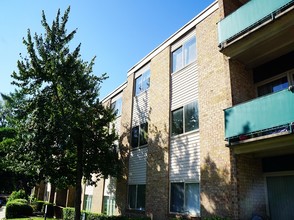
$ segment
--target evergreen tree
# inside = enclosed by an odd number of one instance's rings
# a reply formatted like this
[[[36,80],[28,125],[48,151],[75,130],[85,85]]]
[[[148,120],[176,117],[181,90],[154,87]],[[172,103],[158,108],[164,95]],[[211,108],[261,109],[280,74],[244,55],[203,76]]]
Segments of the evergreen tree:
[[[14,83],[18,88],[18,92],[26,97],[25,101],[18,107],[21,111],[18,121],[18,140],[21,144],[20,151],[26,155],[25,159],[32,163],[34,167],[38,167],[38,174],[47,178],[54,185],[60,188],[72,185],[76,187],[75,207],[76,213],[75,220],[80,219],[81,197],[81,183],[83,178],[93,184],[101,178],[109,175],[116,176],[119,172],[120,166],[116,150],[113,146],[113,142],[117,138],[113,129],[109,129],[109,125],[114,119],[115,115],[111,109],[103,106],[98,97],[101,83],[107,77],[104,73],[100,78],[92,74],[95,57],[89,62],[82,61],[80,53],[81,43],[71,52],[69,44],[76,33],[76,29],[68,34],[66,29],[70,10],[69,7],[61,18],[59,9],[56,17],[51,26],[48,25],[44,12],[42,12],[42,25],[45,30],[45,34],[35,34],[33,38],[29,29],[26,37],[23,42],[27,49],[27,57],[22,57],[18,62],[18,72],[13,72]],[[93,174],[97,178],[92,178]]]

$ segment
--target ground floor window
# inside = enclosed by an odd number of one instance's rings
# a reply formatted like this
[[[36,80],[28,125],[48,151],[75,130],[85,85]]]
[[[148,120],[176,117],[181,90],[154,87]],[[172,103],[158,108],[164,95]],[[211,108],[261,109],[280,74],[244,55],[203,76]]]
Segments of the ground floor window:
[[[103,203],[103,214],[110,216],[114,215],[115,207],[115,198],[112,196],[104,196]]]
[[[145,195],[146,185],[129,185],[128,190],[128,205],[130,209],[143,210],[145,210]]]
[[[172,184],[171,182],[170,193],[170,212],[175,213],[180,213],[194,215],[199,215],[200,213],[200,209],[199,188],[199,183],[191,183],[177,182],[173,182]]]
[[[84,197],[83,210],[87,211],[91,211],[92,201],[92,197],[94,196],[85,194]]]

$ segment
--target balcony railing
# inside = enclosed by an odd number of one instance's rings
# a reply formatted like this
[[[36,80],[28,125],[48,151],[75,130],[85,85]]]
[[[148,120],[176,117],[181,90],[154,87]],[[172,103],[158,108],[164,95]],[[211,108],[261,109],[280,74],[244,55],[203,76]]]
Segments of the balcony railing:
[[[219,42],[220,44],[233,38],[243,33],[256,26],[260,23],[268,19],[270,19],[278,13],[294,3],[294,0],[251,0],[245,4],[219,22],[218,25]]]
[[[246,138],[255,136],[261,136],[267,134],[284,131],[290,131],[293,129],[294,115],[294,94],[293,89],[287,89],[272,94],[257,98],[252,100],[232,107],[224,110],[225,116],[225,137],[229,142],[232,140],[242,140],[242,136]]]

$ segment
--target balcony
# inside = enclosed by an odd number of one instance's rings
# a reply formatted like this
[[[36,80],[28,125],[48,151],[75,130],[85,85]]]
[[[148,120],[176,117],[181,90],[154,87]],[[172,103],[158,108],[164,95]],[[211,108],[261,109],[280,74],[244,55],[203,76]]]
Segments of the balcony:
[[[257,98],[252,100],[232,107],[224,110],[225,118],[225,138],[231,147],[232,146],[242,145],[246,147],[239,147],[236,153],[243,153],[279,147],[279,146],[286,147],[291,143],[293,150],[294,137],[293,133],[294,125],[294,90],[292,85],[292,90],[285,90],[265,96]]]
[[[240,61],[250,67],[254,67],[294,50],[294,0],[251,0],[229,15],[219,22],[218,25],[219,43],[220,51],[227,56]]]

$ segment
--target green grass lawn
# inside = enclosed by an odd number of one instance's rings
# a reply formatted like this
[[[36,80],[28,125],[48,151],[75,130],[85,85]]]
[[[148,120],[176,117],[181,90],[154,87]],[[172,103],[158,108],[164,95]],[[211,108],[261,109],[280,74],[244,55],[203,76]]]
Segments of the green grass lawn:
[[[8,219],[11,220],[44,220],[44,217],[27,217],[23,218],[18,218]],[[51,218],[46,218],[46,220],[57,220],[59,219]]]

